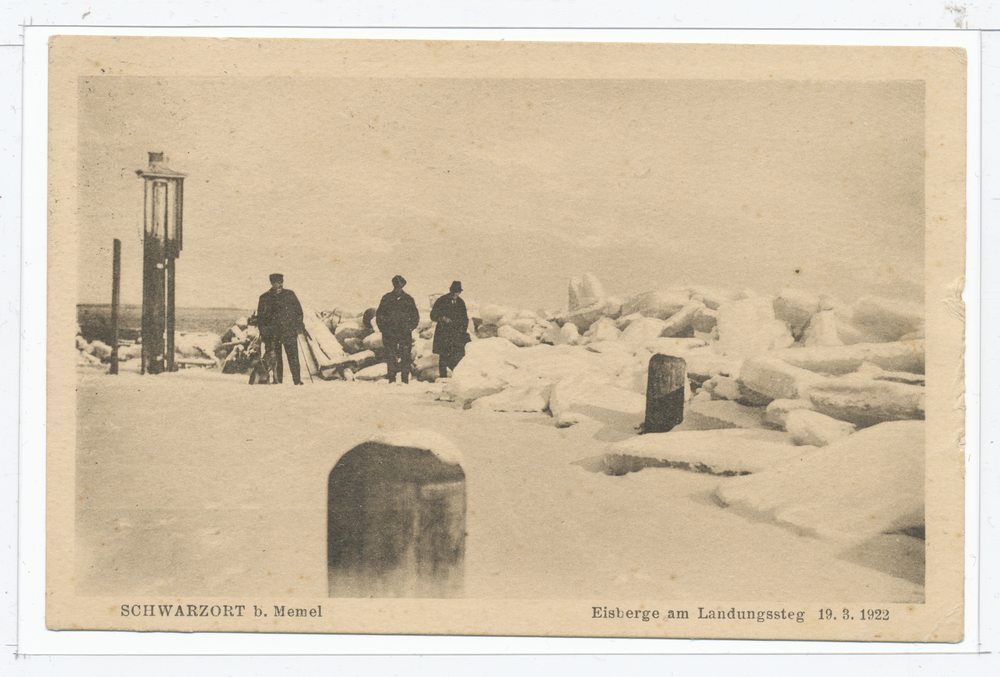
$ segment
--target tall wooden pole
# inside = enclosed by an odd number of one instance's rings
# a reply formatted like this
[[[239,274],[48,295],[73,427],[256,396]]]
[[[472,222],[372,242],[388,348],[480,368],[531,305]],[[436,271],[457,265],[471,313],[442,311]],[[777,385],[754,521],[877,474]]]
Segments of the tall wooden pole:
[[[164,369],[164,261],[162,253],[162,244],[157,238],[147,238],[144,247],[143,309],[142,336],[144,373],[160,374]]]
[[[113,246],[112,296],[111,305],[111,341],[110,374],[118,375],[118,363],[119,341],[118,321],[120,293],[121,255],[121,243],[119,239],[113,239]]]
[[[167,371],[176,371],[175,360],[175,261],[173,257],[166,259],[166,307],[165,312],[166,336],[165,359]]]
[[[145,181],[144,202],[142,358],[142,373],[156,374],[176,369],[174,350],[175,314],[175,262],[181,247],[182,188],[184,175],[166,168],[163,152],[149,152],[149,168],[135,172]]]

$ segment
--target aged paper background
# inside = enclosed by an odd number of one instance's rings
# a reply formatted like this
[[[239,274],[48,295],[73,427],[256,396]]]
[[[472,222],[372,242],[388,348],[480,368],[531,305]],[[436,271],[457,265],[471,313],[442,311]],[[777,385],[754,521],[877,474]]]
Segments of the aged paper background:
[[[958,295],[964,266],[965,53],[946,49],[68,38],[52,40],[50,116],[51,192],[50,192],[49,260],[48,491],[48,623],[53,628],[957,641],[962,636],[962,457],[958,448],[962,427],[962,320]],[[860,97],[878,87],[899,92],[903,100],[922,90],[922,119],[907,123],[923,127],[923,222],[925,227],[922,248],[925,314],[927,318],[926,577],[922,598],[902,605],[884,590],[870,589],[870,597],[846,579],[840,589],[853,596],[816,598],[808,588],[791,593],[766,582],[813,576],[824,593],[837,588],[837,575],[848,575],[849,567],[822,579],[824,554],[815,574],[802,570],[804,561],[770,563],[758,556],[721,563],[735,581],[723,577],[681,597],[662,596],[663,584],[641,569],[630,579],[627,567],[600,577],[579,560],[589,550],[587,541],[564,553],[568,561],[552,569],[553,559],[532,560],[538,549],[521,556],[512,542],[499,541],[483,560],[502,572],[523,572],[503,579],[502,592],[449,600],[326,598],[322,526],[326,503],[310,503],[301,497],[324,495],[325,474],[343,451],[366,438],[364,429],[340,439],[316,441],[307,430],[282,446],[296,453],[285,454],[271,468],[263,505],[271,526],[262,533],[287,554],[268,560],[288,567],[274,571],[239,565],[258,556],[239,552],[240,539],[227,542],[212,512],[229,507],[202,500],[214,482],[237,482],[240,475],[256,472],[239,466],[241,440],[220,437],[214,444],[230,449],[225,470],[198,465],[214,461],[196,455],[190,468],[155,468],[165,455],[181,455],[179,446],[173,450],[170,432],[185,421],[164,422],[159,415],[151,442],[150,467],[130,479],[113,471],[102,491],[80,482],[82,458],[100,464],[92,449],[81,449],[76,436],[89,424],[113,415],[111,411],[82,410],[73,346],[76,304],[101,294],[100,280],[91,274],[107,257],[92,261],[87,253],[116,204],[93,205],[90,183],[109,182],[100,172],[130,175],[144,164],[122,167],[114,148],[100,149],[98,131],[81,123],[95,120],[93,100],[83,93],[92,81],[113,102],[106,111],[143,116],[143,97],[125,95],[157,90],[163,99],[147,101],[157,112],[174,110],[178,96],[205,118],[180,123],[174,129],[232,123],[225,115],[211,118],[223,102],[246,115],[248,107],[262,129],[232,128],[233,146],[223,156],[198,157],[199,149],[170,149],[171,138],[153,137],[128,142],[166,152],[184,172],[201,163],[216,170],[227,191],[244,188],[249,196],[245,210],[199,241],[214,253],[190,273],[183,267],[199,242],[188,189],[185,202],[186,252],[179,261],[179,305],[209,305],[213,294],[237,304],[231,295],[245,291],[248,300],[264,289],[269,268],[245,270],[245,260],[302,272],[294,289],[320,288],[325,275],[336,279],[327,286],[349,296],[363,289],[376,298],[403,260],[409,268],[433,253],[406,241],[407,251],[380,260],[379,241],[365,249],[358,241],[428,226],[412,213],[461,215],[441,228],[466,228],[477,238],[491,232],[483,213],[495,213],[505,250],[491,251],[496,242],[486,239],[481,250],[461,248],[454,257],[472,260],[461,276],[485,302],[505,292],[532,307],[559,302],[533,293],[563,293],[568,275],[581,274],[553,253],[559,251],[539,236],[545,225],[531,222],[537,212],[512,210],[502,199],[487,205],[439,175],[412,178],[405,158],[379,166],[400,168],[383,185],[370,186],[375,159],[343,175],[335,193],[348,200],[360,193],[349,238],[315,213],[307,231],[313,260],[294,261],[304,250],[291,248],[286,258],[254,259],[256,242],[268,252],[278,245],[269,239],[276,223],[309,201],[307,188],[312,167],[328,161],[318,147],[288,163],[302,165],[302,174],[259,176],[249,158],[285,152],[282,140],[265,135],[263,128],[284,106],[294,105],[298,85],[332,80],[345,92],[377,93],[382,82],[396,85],[375,104],[407,113],[409,125],[436,129],[455,90],[468,97],[454,103],[467,109],[455,129],[466,133],[478,123],[498,135],[506,127],[491,117],[493,109],[511,110],[510,100],[496,106],[490,96],[505,96],[524,108],[548,105],[582,126],[585,119],[593,126],[575,135],[565,122],[544,140],[554,145],[541,151],[510,121],[513,137],[522,136],[525,147],[512,147],[507,137],[490,149],[496,174],[510,185],[519,176],[516,163],[536,161],[539,153],[583,160],[590,144],[615,144],[616,136],[593,137],[603,96],[641,104],[648,115],[650,91],[730,97],[738,89],[751,92],[743,101],[723,101],[722,106],[753,103],[755,88],[782,85],[825,98]],[[781,214],[783,231],[735,226],[734,230],[717,232],[697,223],[697,213],[672,214],[714,246],[690,249],[690,233],[671,233],[661,238],[686,243],[689,248],[672,251],[671,264],[691,258],[708,259],[688,272],[689,277],[709,269],[713,254],[720,258],[715,282],[720,285],[780,287],[785,282],[767,258],[761,239],[783,248],[814,237],[807,224],[788,230],[789,214]],[[94,527],[85,504],[104,491],[105,507],[126,512],[125,497],[179,497],[185,504],[143,505],[140,510],[164,510],[167,524],[180,525],[122,545],[115,570],[107,569],[98,544],[77,533],[83,525]],[[573,217],[555,227],[579,243],[606,246],[609,233],[600,231],[601,204],[619,200],[603,185],[603,193],[583,188],[568,200],[556,195],[562,184],[509,186],[506,199],[532,201],[533,190],[552,190],[554,219],[560,209]],[[693,185],[683,190],[711,204],[738,208],[771,191],[786,190],[750,155],[730,158],[729,172],[759,172],[756,181],[738,183],[745,194],[715,195],[708,185],[729,178],[699,174],[697,160],[689,160],[672,180],[682,184],[686,177]],[[123,617],[122,604],[323,608],[322,618]],[[823,245],[830,260],[845,263],[816,282],[832,285],[853,273],[861,286],[886,282],[878,276],[864,277],[863,270],[879,268],[881,251],[865,238],[865,225]],[[672,282],[644,282],[664,274],[636,255],[608,262],[606,285],[635,293]],[[592,499],[623,521],[589,524],[582,532],[605,544],[626,521],[646,519],[655,502],[620,504],[616,493]],[[805,623],[697,620],[698,608],[802,611]],[[594,620],[592,608],[687,610],[692,618],[677,621]],[[890,610],[890,622],[840,622],[817,621],[820,608]],[[502,435],[506,425],[518,447],[504,452],[543,456],[546,449],[530,449],[531,439],[500,415],[478,435]],[[473,277],[475,269],[535,256],[536,274]],[[822,157],[783,169],[792,173],[815,173],[818,195],[841,168],[824,165]],[[200,383],[176,392],[192,409],[212,409],[212,386]],[[903,225],[893,225],[889,216],[882,238],[900,238],[895,251],[913,243]],[[363,269],[337,269],[354,246],[370,261]],[[312,544],[279,542],[293,525],[319,525],[295,532],[316,538]],[[426,269],[439,278],[421,288],[425,293],[458,276],[446,267]],[[886,159],[866,159],[860,173],[868,172],[874,183],[886,169]],[[114,402],[115,410],[135,404],[134,416],[158,418],[135,398]],[[517,494],[483,504],[516,515]],[[639,148],[641,136],[628,137],[638,159],[656,158],[657,147]],[[435,106],[425,110],[412,85],[434,89]],[[795,121],[821,118],[807,94]],[[163,558],[162,576],[142,580],[135,572],[149,571],[150,559]],[[677,577],[690,576],[710,565],[690,556]],[[789,212],[807,212],[810,196],[788,196]],[[660,233],[647,229],[636,249],[660,246]],[[301,458],[325,446],[330,456],[302,461],[309,473],[294,470]],[[367,207],[382,203],[388,213],[365,221]],[[641,175],[647,168],[611,167],[621,177]],[[222,557],[205,568],[184,569],[182,563]],[[739,267],[731,240],[753,258]],[[891,205],[892,187],[867,197],[873,205],[883,197]],[[184,288],[186,274],[212,290]],[[414,134],[417,154],[433,154],[418,145],[429,138]],[[338,299],[317,295],[316,306],[327,307]],[[311,135],[309,125],[287,131],[299,137]],[[913,178],[921,169],[918,163],[898,173]],[[185,530],[198,535],[195,542],[182,542]],[[607,119],[607,127],[624,125],[630,120]],[[142,194],[137,184],[122,205]],[[93,558],[97,570],[87,571],[83,558]],[[740,584],[762,579],[741,595]],[[681,141],[703,150],[703,140]],[[199,433],[212,437],[214,422]],[[126,454],[142,453],[139,447],[121,449]],[[753,132],[753,111],[744,120]],[[636,237],[634,230],[609,236]],[[227,561],[235,566],[208,571]],[[316,109],[318,120],[330,111]]]

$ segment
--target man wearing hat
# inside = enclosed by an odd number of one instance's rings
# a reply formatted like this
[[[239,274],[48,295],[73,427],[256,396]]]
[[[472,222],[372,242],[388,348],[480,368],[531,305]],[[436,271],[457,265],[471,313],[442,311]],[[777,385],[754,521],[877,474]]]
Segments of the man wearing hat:
[[[435,329],[432,349],[434,353],[439,355],[439,378],[446,378],[448,369],[454,369],[465,355],[465,346],[471,339],[468,333],[468,317],[465,303],[460,297],[462,287],[460,281],[454,281],[451,285],[449,293],[436,299],[431,312],[430,319],[438,324]]]
[[[264,344],[265,353],[275,351],[277,359],[275,374],[278,383],[282,383],[283,373],[282,346],[287,354],[289,366],[295,385],[302,385],[298,355],[298,333],[304,330],[302,307],[294,292],[283,287],[283,275],[279,273],[270,275],[271,289],[260,296],[256,316],[261,338]]]
[[[401,373],[402,383],[408,383],[411,368],[412,334],[419,324],[419,313],[412,297],[402,290],[407,281],[400,275],[396,275],[392,280],[393,290],[383,296],[375,315],[375,319],[382,336],[383,345],[387,355],[387,371],[389,383],[393,383],[397,373]]]

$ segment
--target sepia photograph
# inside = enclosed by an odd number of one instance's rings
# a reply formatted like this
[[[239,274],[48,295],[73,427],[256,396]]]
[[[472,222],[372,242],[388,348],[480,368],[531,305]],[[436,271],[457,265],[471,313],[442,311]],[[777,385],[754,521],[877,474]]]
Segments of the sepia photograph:
[[[63,37],[50,41],[47,626],[63,629],[953,641],[962,640],[963,456],[961,284],[965,242],[965,54],[948,48]]]

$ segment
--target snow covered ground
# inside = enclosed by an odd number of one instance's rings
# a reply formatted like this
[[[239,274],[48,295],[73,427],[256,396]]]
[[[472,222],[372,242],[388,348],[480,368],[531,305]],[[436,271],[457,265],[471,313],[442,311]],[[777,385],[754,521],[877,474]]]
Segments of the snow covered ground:
[[[253,589],[267,595],[326,597],[326,493],[328,473],[341,455],[359,443],[391,433],[429,427],[455,444],[462,456],[468,485],[465,596],[477,598],[635,598],[654,599],[923,602],[923,541],[904,534],[878,535],[859,543],[827,539],[768,518],[766,513],[721,507],[719,497],[756,476],[728,477],[653,466],[617,477],[589,471],[579,463],[609,453],[610,443],[634,437],[636,421],[623,417],[601,421],[586,417],[577,425],[559,429],[548,413],[505,413],[438,400],[443,384],[328,381],[306,382],[305,387],[247,387],[247,377],[197,369],[142,377],[130,370],[111,378],[103,367],[78,368],[77,515],[75,550],[78,595],[239,595]]]

